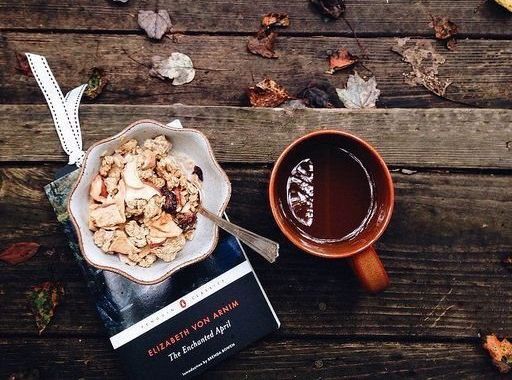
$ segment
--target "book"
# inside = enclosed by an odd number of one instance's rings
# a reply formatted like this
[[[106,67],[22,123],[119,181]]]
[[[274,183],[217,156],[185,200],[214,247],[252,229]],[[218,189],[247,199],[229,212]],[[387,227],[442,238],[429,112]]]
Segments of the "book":
[[[118,274],[98,269],[89,265],[80,252],[75,233],[67,213],[67,201],[69,193],[78,176],[78,170],[64,170],[56,180],[45,186],[46,193],[67,236],[71,250],[84,276],[95,303],[97,311],[104,324],[114,350],[118,353],[127,375],[134,379],[172,378],[177,379],[194,377],[280,327],[280,322],[261,285],[239,241],[221,230],[218,244],[213,253],[204,260],[182,269],[160,283],[153,285],[140,285]]]

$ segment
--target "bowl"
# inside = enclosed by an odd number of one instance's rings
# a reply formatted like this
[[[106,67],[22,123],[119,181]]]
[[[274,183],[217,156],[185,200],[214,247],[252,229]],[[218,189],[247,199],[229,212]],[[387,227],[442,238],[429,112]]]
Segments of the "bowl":
[[[169,138],[173,146],[173,152],[184,153],[191,157],[202,170],[204,179],[201,194],[202,206],[219,216],[223,215],[231,194],[231,187],[229,179],[216,160],[207,138],[200,132],[194,129],[170,127],[152,120],[141,120],[132,124],[116,135],[98,142],[91,146],[85,156],[77,182],[71,192],[68,202],[68,213],[76,232],[80,248],[84,258],[91,265],[99,269],[106,270],[120,274],[135,282],[142,284],[155,284],[162,281],[180,269],[200,261],[209,256],[215,248],[218,240],[218,227],[212,222],[200,214],[197,215],[197,224],[194,238],[188,241],[173,261],[169,262],[158,260],[149,268],[128,265],[120,261],[118,255],[109,255],[96,246],[93,240],[93,232],[88,229],[89,210],[88,205],[90,184],[99,171],[101,156],[112,153],[125,140],[133,138],[141,142],[148,138],[153,138],[159,135],[164,135]]]

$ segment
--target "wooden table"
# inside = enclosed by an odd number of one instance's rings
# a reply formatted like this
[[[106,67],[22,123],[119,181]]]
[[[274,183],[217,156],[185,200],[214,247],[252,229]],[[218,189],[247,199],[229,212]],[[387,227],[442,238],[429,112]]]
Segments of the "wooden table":
[[[357,55],[358,45],[343,20],[326,23],[304,1],[159,1],[159,7],[169,11],[180,37],[151,43],[136,25],[137,9],[154,9],[156,1],[129,0],[128,5],[99,0],[0,1],[0,248],[16,241],[35,241],[57,252],[51,257],[41,254],[17,266],[0,265],[0,377],[20,368],[39,368],[44,378],[124,378],[123,374],[96,315],[84,283],[42,189],[65,160],[42,95],[33,78],[22,76],[16,69],[15,51],[45,54],[65,91],[85,81],[92,66],[101,66],[109,72],[110,85],[97,100],[80,108],[86,147],[96,140],[113,134],[135,119],[148,118],[164,121],[180,116],[185,125],[205,132],[232,181],[234,193],[228,210],[232,220],[282,243],[280,262],[271,266],[252,253],[251,260],[281,320],[283,328],[207,373],[205,378],[248,379],[288,378],[399,377],[493,378],[498,376],[481,346],[479,332],[494,332],[501,336],[512,336],[512,275],[501,263],[511,253],[512,119],[512,92],[512,15],[490,1],[477,8],[482,1],[347,0],[346,16],[370,55],[364,64],[374,73],[382,93],[377,109],[369,111],[253,109],[245,108],[244,89],[268,75],[296,94],[311,79],[327,79],[337,87],[344,87],[350,70],[331,76],[325,74],[325,50],[346,46]],[[307,131],[327,127],[352,131],[376,145],[392,169],[396,188],[396,210],[389,228],[377,246],[392,279],[392,286],[378,297],[361,292],[345,262],[320,261],[295,249],[281,236],[272,220],[265,192],[272,163],[286,144]],[[403,73],[410,70],[391,49],[395,37],[410,36],[432,39],[428,14],[449,16],[460,28],[459,47],[453,53],[434,40],[436,49],[447,58],[439,73],[454,82],[447,94],[450,98],[475,105],[469,109],[404,83]],[[63,281],[67,295],[47,330],[39,337],[26,298],[31,285],[53,278]],[[257,29],[261,15],[271,11],[289,13],[292,25],[278,37],[279,60],[269,60],[246,53],[246,38]],[[187,53],[199,69],[194,82],[178,87],[151,77],[144,66],[154,54],[166,55],[172,51]]]

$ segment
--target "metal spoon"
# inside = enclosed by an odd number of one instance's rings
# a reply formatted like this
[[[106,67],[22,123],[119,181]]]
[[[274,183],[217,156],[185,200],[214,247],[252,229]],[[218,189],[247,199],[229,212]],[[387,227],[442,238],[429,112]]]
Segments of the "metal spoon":
[[[232,223],[222,218],[203,208],[199,208],[199,213],[208,218],[221,228],[239,239],[271,263],[274,263],[279,255],[279,244],[271,240],[254,233]]]

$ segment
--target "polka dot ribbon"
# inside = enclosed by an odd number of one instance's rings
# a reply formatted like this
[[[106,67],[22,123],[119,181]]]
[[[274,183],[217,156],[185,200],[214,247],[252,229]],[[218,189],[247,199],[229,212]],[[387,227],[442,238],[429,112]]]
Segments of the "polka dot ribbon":
[[[87,84],[83,84],[71,90],[64,96],[51,70],[45,57],[30,53],[26,53],[29,64],[36,80],[44,95],[51,113],[57,133],[63,149],[69,157],[68,164],[80,167],[83,161],[85,154],[82,149],[82,139],[78,114],[80,101]]]

